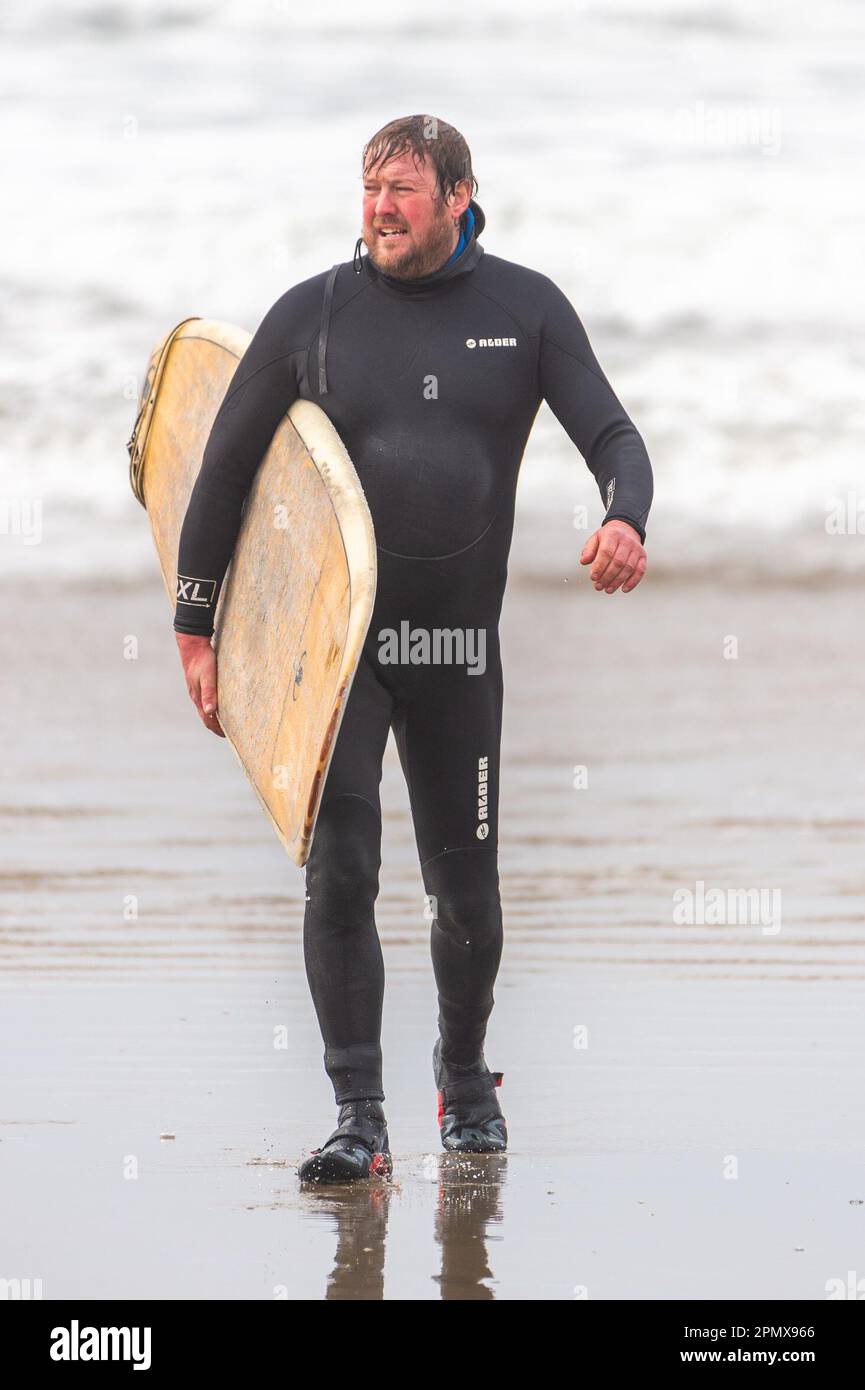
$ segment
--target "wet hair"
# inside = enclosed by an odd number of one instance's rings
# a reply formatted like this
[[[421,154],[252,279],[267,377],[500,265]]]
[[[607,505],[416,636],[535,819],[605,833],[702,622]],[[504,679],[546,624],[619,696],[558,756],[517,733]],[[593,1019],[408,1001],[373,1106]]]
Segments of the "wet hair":
[[[467,142],[458,130],[445,122],[423,113],[391,121],[379,130],[363,147],[362,166],[364,176],[398,155],[410,152],[418,163],[428,161],[435,169],[439,189],[444,199],[453,191],[459,181],[468,180],[470,184],[470,195],[476,194],[478,186],[472,168],[471,155]]]

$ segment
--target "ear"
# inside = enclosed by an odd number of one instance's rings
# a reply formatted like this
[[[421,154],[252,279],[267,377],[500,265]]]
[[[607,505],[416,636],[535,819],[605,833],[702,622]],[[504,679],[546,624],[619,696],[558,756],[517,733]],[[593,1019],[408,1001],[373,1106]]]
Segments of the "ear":
[[[468,207],[471,197],[471,184],[469,180],[464,179],[457,182],[454,189],[448,196],[447,202],[449,211],[456,221],[461,217]]]

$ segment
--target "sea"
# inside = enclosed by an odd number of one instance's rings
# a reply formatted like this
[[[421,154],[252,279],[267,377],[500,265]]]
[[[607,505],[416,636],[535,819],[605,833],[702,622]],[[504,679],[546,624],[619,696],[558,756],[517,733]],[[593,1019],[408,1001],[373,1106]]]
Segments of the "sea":
[[[351,256],[360,225],[362,144],[387,120],[419,110],[458,126],[472,149],[487,251],[541,271],[558,282],[577,309],[604,370],[647,442],[657,487],[646,543],[658,582],[693,574],[795,584],[845,581],[861,573],[865,528],[863,473],[865,322],[863,134],[865,130],[865,6],[855,0],[689,3],[685,0],[607,0],[588,3],[440,0],[434,7],[360,6],[326,0],[305,6],[270,0],[13,0],[0,17],[0,137],[4,152],[0,275],[0,577],[118,582],[156,574],[147,522],[128,485],[126,445],[149,352],[168,328],[192,313],[254,327],[284,289]],[[544,404],[521,467],[517,518],[562,525],[587,505],[590,529],[603,517],[598,489],[573,444]]]

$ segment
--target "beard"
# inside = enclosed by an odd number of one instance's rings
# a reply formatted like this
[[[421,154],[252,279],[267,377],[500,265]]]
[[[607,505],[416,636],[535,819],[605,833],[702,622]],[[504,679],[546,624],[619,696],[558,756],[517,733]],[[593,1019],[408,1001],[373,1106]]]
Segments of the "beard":
[[[418,279],[434,273],[448,260],[454,248],[454,226],[452,216],[443,210],[441,218],[434,223],[424,242],[418,246],[411,245],[399,259],[388,262],[377,259],[362,231],[362,237],[373,266],[382,274],[401,280]]]

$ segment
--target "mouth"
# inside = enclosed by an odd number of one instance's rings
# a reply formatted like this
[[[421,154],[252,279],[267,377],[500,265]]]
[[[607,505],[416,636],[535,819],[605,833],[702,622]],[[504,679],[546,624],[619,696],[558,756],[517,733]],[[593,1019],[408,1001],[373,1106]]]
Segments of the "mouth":
[[[376,228],[375,230],[378,237],[382,239],[396,239],[406,235],[406,229],[394,227],[390,228]]]

